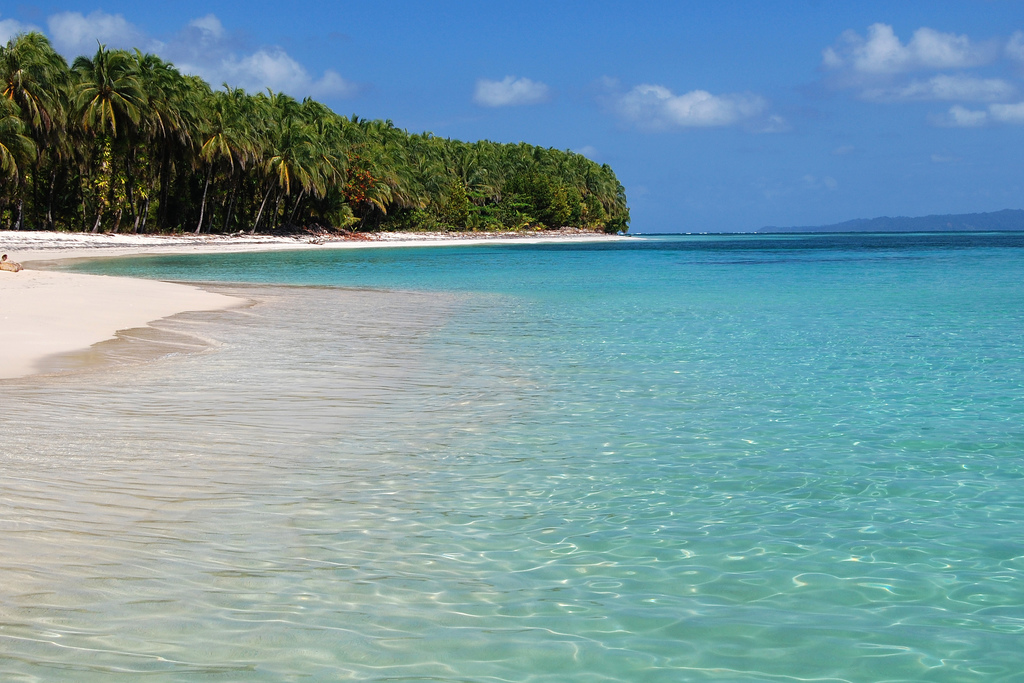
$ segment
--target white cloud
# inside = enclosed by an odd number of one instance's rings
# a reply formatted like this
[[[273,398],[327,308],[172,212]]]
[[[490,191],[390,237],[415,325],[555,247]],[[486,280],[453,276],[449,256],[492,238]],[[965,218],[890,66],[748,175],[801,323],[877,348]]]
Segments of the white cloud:
[[[496,81],[481,79],[477,81],[473,101],[480,106],[496,107],[539,104],[548,100],[550,96],[550,88],[544,83],[533,81],[527,78],[516,78],[512,76],[506,76],[502,81]]]
[[[989,106],[989,113],[993,120],[1001,123],[1024,124],[1024,102],[1013,104],[993,104]]]
[[[932,122],[939,126],[970,128],[981,127],[993,124],[1024,124],[1024,102],[1009,104],[999,103],[990,104],[986,110],[973,110],[957,105],[952,106],[946,114],[932,118]]]
[[[0,45],[6,45],[11,39],[20,34],[41,30],[37,27],[30,24],[26,24],[14,19],[0,19]]]
[[[978,78],[962,75],[937,75],[927,80],[915,80],[902,85],[882,88],[868,88],[862,91],[861,95],[864,99],[884,101],[904,101],[909,100],[926,101],[930,100],[961,101],[978,101],[987,102],[1007,99],[1015,94],[1016,88],[1009,82],[996,78]]]
[[[950,120],[953,126],[960,127],[976,127],[984,125],[987,121],[988,115],[985,111],[970,110],[960,105],[955,105],[949,109]]]
[[[225,32],[224,28],[220,20],[212,13],[189,22],[188,26],[197,29],[207,36],[216,39],[224,38]]]
[[[144,33],[120,15],[113,15],[97,10],[86,16],[79,12],[64,12],[52,15],[48,19],[49,36],[55,48],[70,59],[82,55],[93,55],[98,48],[98,43],[113,48],[131,49],[135,46],[146,51],[158,45],[146,39]]]
[[[575,150],[572,150],[579,154],[580,154],[592,160],[594,160],[599,154],[598,150],[594,147],[590,145],[587,145]]]
[[[842,69],[861,74],[878,75],[893,74],[918,70],[974,67],[990,62],[996,57],[996,51],[993,44],[974,44],[967,36],[941,32],[925,27],[917,29],[908,44],[903,44],[895,34],[892,26],[882,23],[876,23],[869,27],[865,38],[853,30],[844,31],[837,44],[823,50],[823,65],[832,70]]]
[[[1009,58],[1017,61],[1024,62],[1024,32],[1020,31],[1016,31],[1007,42],[1005,49],[1005,53]]]
[[[215,87],[225,83],[232,87],[241,87],[251,92],[260,91],[269,88],[277,92],[284,92],[297,97],[309,95],[315,97],[348,96],[356,94],[359,88],[356,84],[345,79],[333,70],[326,70],[320,79],[314,79],[302,65],[280,48],[268,48],[240,57],[234,54],[223,55],[219,60],[202,63],[182,63],[177,66],[182,72],[198,75]]]
[[[760,125],[756,127],[757,132],[764,133],[775,133],[788,132],[791,128],[790,124],[784,117],[777,115],[769,115],[762,121]]]
[[[681,95],[676,95],[666,87],[658,85],[641,84],[625,93],[614,96],[612,102],[614,110],[623,118],[643,128],[658,130],[675,127],[712,127],[729,126],[752,119],[763,113],[767,106],[766,101],[759,96],[747,93],[718,95],[702,90],[694,90]],[[775,124],[783,123],[780,118]]]
[[[86,16],[78,12],[64,12],[52,15],[48,18],[49,35],[55,47],[67,57],[95,54],[98,42],[113,48],[139,48],[173,62],[182,73],[200,76],[215,88],[224,83],[253,92],[268,88],[300,98],[307,96],[321,97],[350,96],[358,93],[359,87],[333,70],[326,70],[318,79],[282,48],[273,46],[247,51],[235,42],[216,15],[212,13],[192,20],[174,36],[163,42],[152,39],[122,16],[96,11]]]

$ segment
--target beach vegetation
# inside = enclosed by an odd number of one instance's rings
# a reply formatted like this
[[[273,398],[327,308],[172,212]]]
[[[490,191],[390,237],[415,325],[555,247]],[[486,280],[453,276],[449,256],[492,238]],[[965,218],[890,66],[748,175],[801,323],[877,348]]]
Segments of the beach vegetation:
[[[98,46],[94,55],[77,57],[70,65],[39,32],[16,35],[0,51],[0,228],[15,229],[219,233],[288,231],[306,228],[337,230],[541,230],[567,227],[604,232],[628,231],[629,211],[624,190],[611,168],[573,152],[520,143],[466,142],[403,130],[390,121],[339,115],[320,102],[271,91],[252,93],[226,85],[216,89],[195,76],[186,75],[155,55]]]

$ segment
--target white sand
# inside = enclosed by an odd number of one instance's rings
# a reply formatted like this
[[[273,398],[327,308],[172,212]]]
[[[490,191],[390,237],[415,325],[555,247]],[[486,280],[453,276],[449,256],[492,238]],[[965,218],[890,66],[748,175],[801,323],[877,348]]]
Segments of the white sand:
[[[215,235],[181,235],[165,236],[116,234],[62,233],[35,231],[0,231],[0,252],[7,253],[12,260],[24,263],[72,258],[162,254],[224,253],[257,251],[432,246],[463,246],[488,244],[582,242],[601,242],[633,239],[629,237],[591,233],[541,233],[526,236],[522,233],[503,236],[499,233],[370,233],[359,239],[334,240],[305,237],[284,237],[257,235],[225,236]]]
[[[46,356],[78,350],[115,337],[118,331],[134,328],[181,312],[224,309],[240,303],[238,299],[204,291],[197,287],[157,281],[54,272],[36,269],[56,260],[153,254],[187,254],[309,249],[423,246],[626,240],[630,238],[588,233],[522,237],[467,237],[463,234],[437,233],[378,233],[368,240],[324,241],[307,238],[257,236],[197,236],[95,235],[82,233],[14,232],[0,231],[0,253],[6,253],[12,261],[23,263],[27,269],[17,273],[0,271],[0,380],[32,374]]]
[[[144,326],[150,322],[185,311],[214,310],[227,308],[240,303],[238,299],[204,291],[196,287],[155,281],[30,270],[17,273],[0,271],[0,379],[24,376],[34,372],[39,362],[48,356],[77,350],[114,337],[117,331]]]

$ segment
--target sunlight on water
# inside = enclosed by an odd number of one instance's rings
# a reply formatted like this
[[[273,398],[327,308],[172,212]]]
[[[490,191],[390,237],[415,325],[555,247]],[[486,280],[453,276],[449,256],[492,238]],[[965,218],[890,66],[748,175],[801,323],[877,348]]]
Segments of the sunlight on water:
[[[1013,681],[1024,671],[1024,544],[1019,539],[1024,442],[1024,240],[1000,236],[807,238],[652,239],[638,245],[302,252],[273,274],[282,285],[222,286],[255,305],[225,313],[184,315],[161,323],[163,332],[205,341],[186,351],[153,353],[145,339],[123,342],[104,368],[3,383],[3,495],[0,506],[0,675],[8,680],[154,680],[771,681]],[[265,256],[167,257],[92,264],[90,268],[212,281],[266,278]]]

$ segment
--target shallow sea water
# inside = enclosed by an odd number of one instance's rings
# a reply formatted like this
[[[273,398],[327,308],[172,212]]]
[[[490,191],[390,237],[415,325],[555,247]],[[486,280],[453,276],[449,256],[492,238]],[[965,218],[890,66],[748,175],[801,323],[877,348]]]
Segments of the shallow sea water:
[[[627,243],[295,252],[290,254],[120,259],[77,266],[92,271],[208,282],[251,303],[226,313],[180,315],[109,346],[103,358],[64,358],[54,374],[0,384],[0,679],[16,681],[197,680],[562,681],[1017,681],[1024,675],[1024,235],[800,236],[650,237]]]

